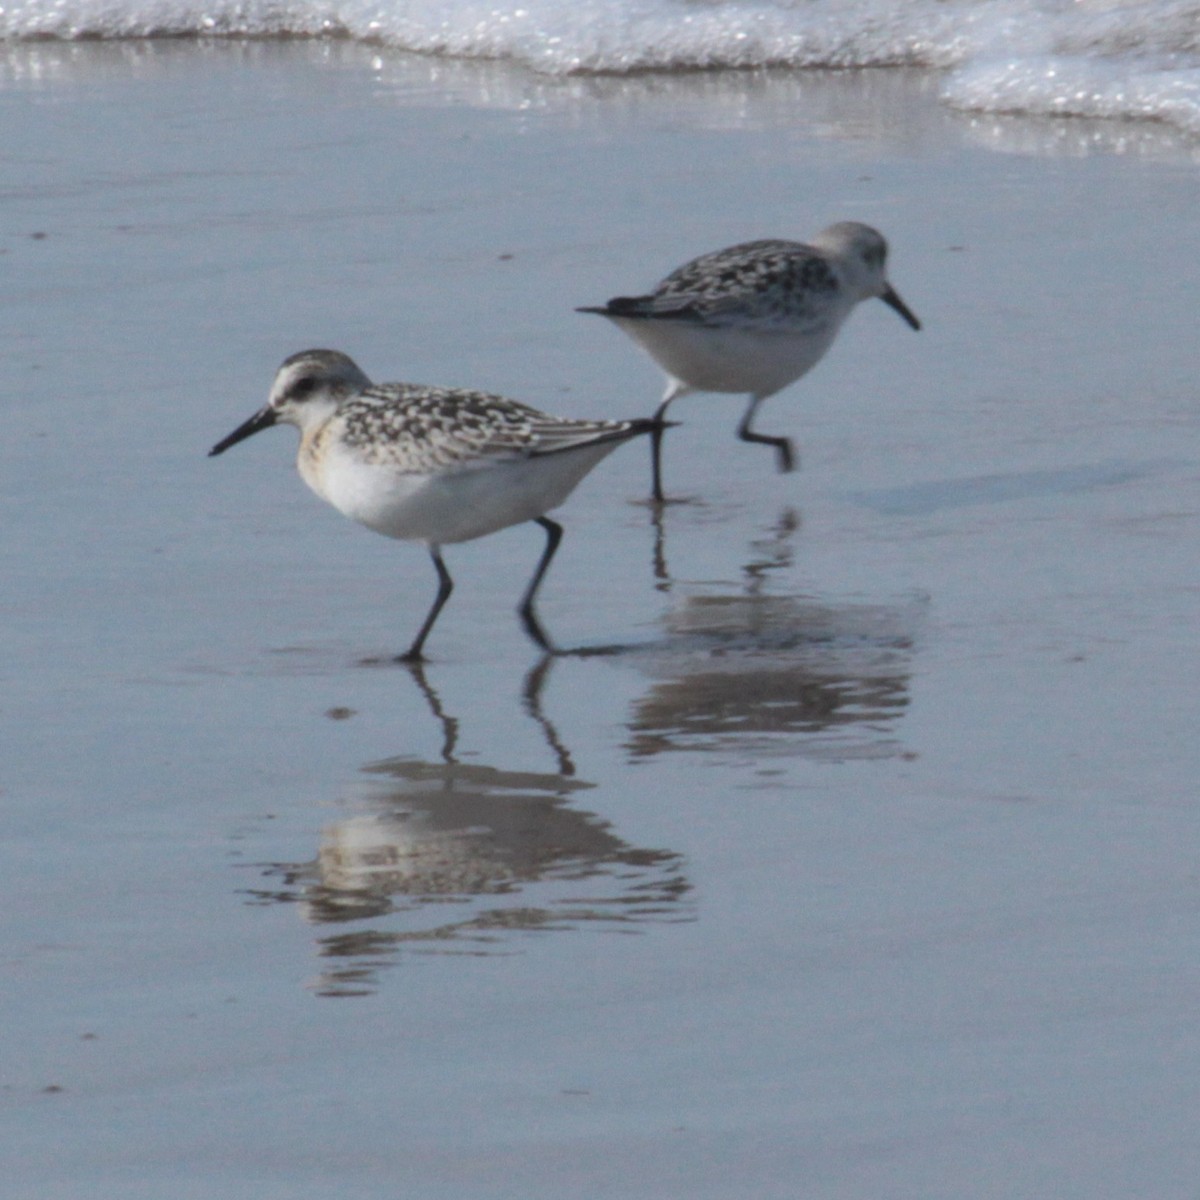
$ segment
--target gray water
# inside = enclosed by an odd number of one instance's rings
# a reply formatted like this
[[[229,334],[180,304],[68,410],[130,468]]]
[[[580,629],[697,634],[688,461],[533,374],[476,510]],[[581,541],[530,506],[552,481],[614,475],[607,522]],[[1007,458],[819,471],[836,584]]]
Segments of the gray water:
[[[1195,1197],[1200,907],[1196,860],[1197,253],[1200,234],[1195,148],[1151,127],[975,121],[937,109],[924,76],[737,74],[546,81],[504,68],[384,56],[346,43],[9,46],[0,61],[4,441],[0,443],[5,1017],[0,1035],[8,1197],[818,1197]],[[733,440],[739,402],[724,396],[680,400],[667,444],[667,490],[682,501],[653,514],[644,446],[614,454],[561,510],[567,538],[542,591],[541,618],[563,648],[612,651],[542,660],[512,613],[543,542],[531,526],[446,552],[458,585],[418,671],[378,661],[405,648],[434,592],[426,554],[352,526],[311,496],[294,474],[292,431],[271,431],[212,461],[205,451],[262,403],[279,360],[311,344],[347,350],[376,378],[489,387],[563,415],[644,416],[662,389],[657,372],[618,332],[572,308],[644,287],[689,255],[751,236],[805,236],[844,216],[876,223],[892,241],[892,280],[926,325],[916,336],[882,305],[863,305],[817,371],[763,407],[759,428],[796,437],[803,469],[777,476],[770,451]]]

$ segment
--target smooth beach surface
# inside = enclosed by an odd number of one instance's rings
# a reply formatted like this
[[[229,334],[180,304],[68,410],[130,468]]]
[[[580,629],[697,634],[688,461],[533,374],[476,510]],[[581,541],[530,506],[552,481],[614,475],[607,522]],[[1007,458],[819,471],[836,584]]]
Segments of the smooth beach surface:
[[[4,1020],[0,1036],[6,1197],[494,1200],[1195,1197],[1200,909],[1196,644],[1200,362],[1195,265],[1200,248],[1197,144],[1155,125],[967,117],[939,105],[933,74],[777,72],[540,78],[512,66],[399,56],[346,41],[8,45],[0,54],[3,441],[0,445]],[[616,329],[572,309],[643,289],[692,254],[756,236],[804,237],[847,217],[877,225],[892,243],[891,280],[925,325],[916,335],[882,304],[863,304],[813,374],[763,405],[757,427],[796,438],[802,469],[778,476],[771,451],[734,440],[741,400],[711,395],[679,400],[665,448],[669,505],[655,519],[643,444],[613,454],[560,511],[567,535],[540,597],[543,622],[562,647],[612,651],[540,661],[512,612],[543,543],[532,525],[446,552],[457,586],[418,671],[381,661],[407,646],[436,586],[426,553],[352,526],[309,494],[295,474],[293,431],[270,431],[211,461],[205,451],[262,403],[279,360],[310,345],[346,350],[375,378],[485,387],[569,416],[646,416],[663,388],[659,372]]]

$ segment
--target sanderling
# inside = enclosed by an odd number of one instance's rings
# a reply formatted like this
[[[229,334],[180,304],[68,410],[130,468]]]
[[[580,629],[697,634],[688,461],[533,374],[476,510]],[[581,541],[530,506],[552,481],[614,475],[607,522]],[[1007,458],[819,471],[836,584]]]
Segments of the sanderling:
[[[518,609],[526,631],[543,650],[554,651],[533,610],[534,597],[562,537],[562,527],[543,514],[562,504],[584,476],[620,443],[655,429],[654,420],[601,421],[555,418],[513,400],[483,392],[394,383],[374,385],[349,357],[333,350],[308,350],[287,358],[278,371],[266,405],[210,450],[211,457],[276,422],[296,425],[301,433],[297,469],[309,487],[343,514],[388,537],[425,542],[440,580],[437,596],[403,661],[420,661],[423,645],[454,585],[441,556],[441,545],[474,539],[521,522],[536,521],[547,533],[547,543]]]
[[[652,432],[654,500],[662,501],[661,472],[662,417],[673,399],[697,391],[748,393],[751,398],[737,431],[741,440],[775,445],[781,471],[792,470],[794,455],[790,439],[754,433],[750,427],[758,404],[808,372],[825,354],[847,316],[859,301],[877,296],[898,312],[915,331],[921,325],[886,279],[886,240],[873,228],[854,222],[840,222],[820,232],[811,245],[782,240],[764,240],[740,244],[696,258],[667,275],[648,295],[614,298],[602,307],[581,307],[577,311],[607,316],[656,360],[669,376],[666,391],[656,415],[661,424]]]

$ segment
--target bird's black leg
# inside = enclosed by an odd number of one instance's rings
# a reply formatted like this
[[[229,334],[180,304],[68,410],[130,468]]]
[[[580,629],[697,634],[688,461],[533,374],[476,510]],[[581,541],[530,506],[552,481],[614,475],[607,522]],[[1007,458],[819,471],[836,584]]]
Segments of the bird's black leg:
[[[542,628],[535,613],[533,605],[534,598],[561,540],[563,531],[561,526],[543,515],[535,520],[547,531],[547,542],[541,558],[518,608],[518,612],[527,633],[538,646],[549,653],[555,653],[555,649]]]
[[[744,441],[771,445],[776,448],[780,473],[787,473],[794,469],[794,449],[790,439],[780,436],[771,436],[753,432],[750,428],[750,423],[759,404],[766,396],[753,396],[738,427],[737,436]]]
[[[664,420],[666,410],[676,396],[670,394],[660,405],[654,415],[655,426],[651,431],[652,474],[653,478],[652,498],[655,503],[663,503],[665,499],[662,486],[661,449],[666,427]]]
[[[439,578],[439,589],[434,601],[417,636],[407,651],[399,657],[398,661],[413,663],[423,660],[422,647],[441,610],[447,601],[453,589],[453,582],[441,556],[440,547],[431,544],[430,553]]]

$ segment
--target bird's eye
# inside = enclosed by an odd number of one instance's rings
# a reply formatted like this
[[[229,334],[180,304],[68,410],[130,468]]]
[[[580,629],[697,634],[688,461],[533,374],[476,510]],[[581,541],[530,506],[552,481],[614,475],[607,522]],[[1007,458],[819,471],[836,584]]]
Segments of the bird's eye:
[[[311,375],[301,377],[292,384],[288,391],[288,398],[294,401],[304,400],[311,395],[318,385],[317,379]]]

